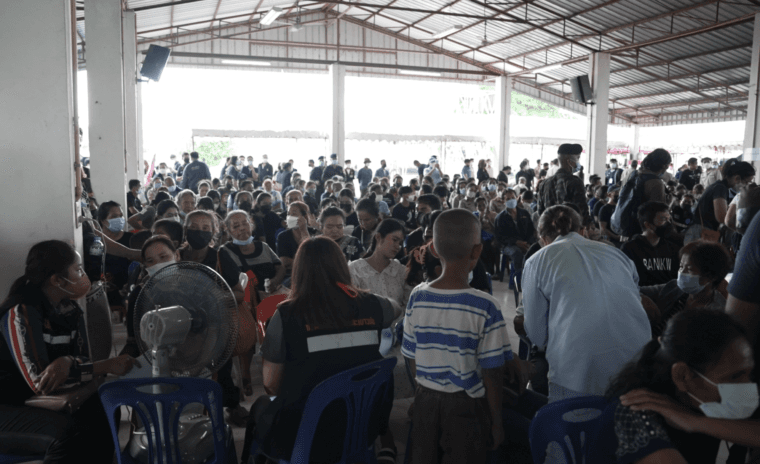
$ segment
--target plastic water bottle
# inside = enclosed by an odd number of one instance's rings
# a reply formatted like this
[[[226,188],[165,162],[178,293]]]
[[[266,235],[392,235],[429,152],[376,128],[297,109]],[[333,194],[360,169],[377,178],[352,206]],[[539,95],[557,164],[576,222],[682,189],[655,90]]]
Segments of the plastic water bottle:
[[[102,242],[100,237],[95,237],[94,241],[89,250],[90,255],[93,256],[102,256],[104,251],[104,245]]]

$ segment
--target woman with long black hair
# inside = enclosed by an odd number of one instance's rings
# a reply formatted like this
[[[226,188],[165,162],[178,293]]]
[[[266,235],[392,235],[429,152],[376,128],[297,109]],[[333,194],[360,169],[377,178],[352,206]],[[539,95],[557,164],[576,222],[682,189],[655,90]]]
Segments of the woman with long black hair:
[[[89,359],[88,341],[83,313],[76,300],[85,297],[90,288],[90,282],[82,267],[81,257],[69,244],[55,239],[35,244],[28,253],[24,275],[14,282],[6,299],[0,306],[0,321],[4,343],[0,343],[0,382],[2,389],[0,400],[0,454],[45,456],[44,463],[112,462],[114,447],[106,415],[98,396],[93,394],[73,415],[24,405],[25,400],[37,394],[50,394],[61,388],[89,382],[95,377],[108,374],[125,375],[137,361],[127,355],[91,363]]]
[[[624,367],[612,381],[606,393],[609,403],[603,412],[596,441],[594,462],[645,463],[665,462],[672,463],[715,463],[721,440],[756,447],[760,442],[757,422],[741,420],[751,416],[758,407],[758,387],[750,377],[754,364],[751,347],[740,324],[723,312],[703,308],[678,313],[668,323],[661,337],[646,344],[635,359]]]
[[[340,372],[381,359],[379,352],[381,329],[386,328],[402,313],[386,299],[353,287],[344,255],[335,241],[326,237],[320,236],[301,242],[293,263],[291,292],[270,320],[261,349],[263,361],[263,383],[267,394],[257,399],[252,407],[247,428],[242,462],[248,462],[251,441],[255,435],[262,445],[261,450],[270,457],[287,458],[291,454],[305,404],[311,390],[322,381]],[[345,434],[345,409],[330,406],[320,422],[311,453],[311,460],[315,462],[337,462],[340,458],[341,444]],[[386,432],[393,395],[385,399],[378,422],[373,425],[374,434],[370,434],[371,439]]]

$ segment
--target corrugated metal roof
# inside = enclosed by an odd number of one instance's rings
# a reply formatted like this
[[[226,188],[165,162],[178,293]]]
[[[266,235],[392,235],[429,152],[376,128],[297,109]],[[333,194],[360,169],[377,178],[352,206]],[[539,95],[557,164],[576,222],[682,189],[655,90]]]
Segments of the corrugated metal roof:
[[[703,118],[712,114],[718,119],[741,118],[746,104],[739,99],[748,92],[754,13],[760,11],[760,6],[715,0],[535,0],[511,3],[494,0],[359,0],[338,4],[325,2],[285,0],[196,0],[167,6],[178,0],[126,0],[127,8],[137,10],[137,28],[141,50],[150,43],[171,44],[174,50],[186,52],[283,57],[305,60],[336,60],[391,65],[517,73],[515,87],[578,112],[584,108],[571,101],[569,78],[588,73],[588,54],[599,49],[611,52],[610,103],[617,118],[651,124]],[[260,17],[274,6],[288,12],[270,27],[258,25]],[[218,58],[172,58],[177,65],[220,66]],[[324,72],[325,65],[289,62],[282,66],[304,72]],[[365,67],[348,71],[398,76],[394,69]],[[295,33],[287,32],[300,10],[302,22],[315,22]],[[440,78],[473,81],[484,77],[444,72]],[[544,66],[561,63],[565,66],[535,74],[525,73]],[[458,26],[459,30],[442,39],[433,39],[434,35]],[[338,16],[340,20],[340,57],[336,49]],[[78,31],[84,36],[84,21],[79,22]]]

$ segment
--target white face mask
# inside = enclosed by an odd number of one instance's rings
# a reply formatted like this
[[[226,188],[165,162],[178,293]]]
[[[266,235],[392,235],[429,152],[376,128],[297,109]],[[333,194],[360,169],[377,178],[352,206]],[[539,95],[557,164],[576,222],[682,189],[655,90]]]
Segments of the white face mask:
[[[476,196],[476,192],[472,191],[468,191],[467,193],[467,197],[471,198],[475,198]]]
[[[382,200],[382,195],[378,193],[374,194],[376,195],[375,202],[379,204]]]
[[[408,195],[407,194],[406,199],[408,202],[413,202],[415,198],[415,195]]]
[[[168,266],[176,263],[175,259],[170,261],[156,264],[146,269],[148,273],[149,276],[152,277],[159,271],[164,268]]]
[[[696,372],[700,377],[718,389],[721,398],[721,402],[711,402],[707,403],[703,402],[693,395],[687,392],[690,396],[700,403],[700,408],[707,417],[722,419],[745,419],[750,417],[758,407],[760,403],[760,396],[758,392],[758,385],[754,383],[726,383],[716,384],[700,373]]]
[[[299,218],[295,216],[290,216],[290,215],[286,217],[287,228],[289,229],[293,229],[298,227],[298,222]]]

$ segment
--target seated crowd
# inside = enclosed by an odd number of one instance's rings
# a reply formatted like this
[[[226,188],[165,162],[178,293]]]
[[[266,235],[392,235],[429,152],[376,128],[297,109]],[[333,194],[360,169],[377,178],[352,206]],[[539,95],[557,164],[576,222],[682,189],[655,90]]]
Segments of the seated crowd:
[[[715,463],[721,441],[732,443],[732,456],[744,456],[748,448],[760,448],[755,360],[760,318],[760,194],[752,164],[734,159],[719,163],[693,158],[672,176],[672,155],[660,148],[623,170],[613,158],[603,176],[583,176],[580,145],[563,144],[551,163],[522,161],[515,176],[510,165],[495,173],[489,161],[466,159],[461,172],[449,177],[434,156],[426,165],[415,160],[419,175],[409,179],[389,171],[384,160],[373,172],[370,158],[356,171],[348,159],[342,167],[336,155],[309,162],[310,173],[299,173],[290,159],[273,168],[265,154],[256,166],[252,156],[229,158],[216,178],[195,151],[145,174],[148,180],[129,180],[126,205],[86,193],[82,200],[84,256],[61,240],[40,241],[29,250],[24,271],[0,306],[4,343],[0,343],[0,454],[45,456],[44,463],[111,462],[114,448],[103,408],[96,394],[71,416],[25,405],[27,399],[109,374],[123,375],[140,362],[133,317],[139,292],[158,271],[177,262],[196,262],[215,270],[228,284],[238,304],[248,301],[254,306],[272,295],[284,295],[260,342],[264,395],[243,409],[240,399],[252,395],[251,351],[240,354],[242,383],[234,384],[232,359],[217,372],[228,424],[247,429],[242,463],[248,464],[252,439],[263,444],[254,461],[290,457],[309,391],[330,376],[399,352],[380,348],[381,333],[400,321],[404,336],[396,341],[415,379],[410,454],[411,463],[498,462],[532,463],[529,427],[537,411],[548,403],[592,395],[606,398],[590,462],[649,463]],[[97,280],[105,281],[110,308],[125,321],[128,339],[118,357],[91,363],[82,309],[77,303]],[[312,462],[338,462],[346,424],[339,409],[328,410],[314,440]],[[380,440],[377,462],[398,462],[389,420],[393,391],[377,404],[369,435]],[[492,280],[508,278],[518,303],[516,318],[506,321],[505,302],[492,297]],[[508,325],[518,334],[525,351],[520,357],[509,342]],[[254,276],[249,300],[240,273]],[[105,244],[104,256],[97,252],[97,241]]]

